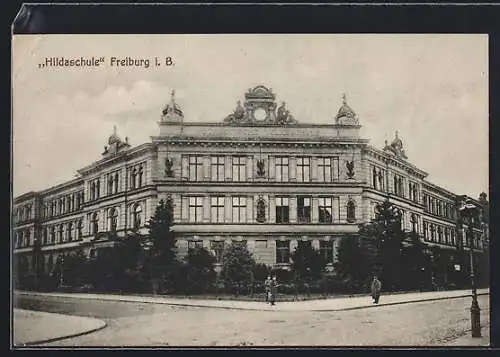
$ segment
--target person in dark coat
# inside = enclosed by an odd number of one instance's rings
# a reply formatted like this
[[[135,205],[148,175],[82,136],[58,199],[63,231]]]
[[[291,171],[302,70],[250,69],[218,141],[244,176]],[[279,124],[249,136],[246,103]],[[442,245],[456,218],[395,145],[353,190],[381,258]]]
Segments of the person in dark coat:
[[[373,278],[371,285],[371,294],[373,301],[373,303],[378,304],[379,301],[382,284],[381,282],[376,275]]]

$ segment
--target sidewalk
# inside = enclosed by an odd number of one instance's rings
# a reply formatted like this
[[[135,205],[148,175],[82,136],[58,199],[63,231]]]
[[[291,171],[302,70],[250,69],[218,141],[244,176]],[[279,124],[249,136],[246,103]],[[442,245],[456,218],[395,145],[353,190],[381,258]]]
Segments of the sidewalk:
[[[297,311],[330,311],[349,310],[372,307],[392,305],[408,303],[465,297],[471,296],[471,290],[457,290],[453,291],[427,292],[420,292],[404,294],[382,294],[379,305],[374,305],[369,295],[346,298],[337,298],[289,302],[277,302],[276,306],[271,306],[263,302],[249,301],[219,300],[176,298],[167,298],[160,296],[150,297],[127,295],[100,294],[82,293],[45,293],[18,291],[15,293],[21,295],[64,297],[101,300],[163,304],[178,306],[204,307],[246,310]],[[478,289],[478,295],[485,295],[489,294],[489,289]]]
[[[489,324],[481,327],[481,338],[473,338],[471,335],[471,331],[469,331],[464,335],[445,344],[445,345],[449,346],[458,347],[490,347],[490,337]]]
[[[15,308],[13,318],[14,331],[13,332],[13,342],[15,347],[20,347],[48,342],[81,335],[103,329],[107,324],[103,321],[92,318],[65,315],[59,314],[25,310]]]

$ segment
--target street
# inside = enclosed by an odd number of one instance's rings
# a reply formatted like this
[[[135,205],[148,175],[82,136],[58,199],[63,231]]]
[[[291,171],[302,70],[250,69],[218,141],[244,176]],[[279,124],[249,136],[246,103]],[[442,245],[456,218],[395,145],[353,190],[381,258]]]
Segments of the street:
[[[29,298],[21,297],[17,299],[16,307],[33,309],[103,319],[108,325],[102,330],[81,336],[43,344],[43,346],[185,346],[442,346],[462,335],[470,334],[470,297],[449,299],[342,311],[252,311],[196,307],[182,307],[132,302],[107,301],[76,298],[38,296]],[[478,297],[481,310],[481,323],[484,334],[489,327],[489,295]]]

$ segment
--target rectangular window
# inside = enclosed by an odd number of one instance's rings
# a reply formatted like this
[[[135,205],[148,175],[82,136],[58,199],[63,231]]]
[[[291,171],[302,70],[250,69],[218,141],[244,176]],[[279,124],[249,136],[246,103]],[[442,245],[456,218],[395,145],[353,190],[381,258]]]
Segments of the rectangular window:
[[[297,161],[297,181],[300,182],[310,182],[310,158],[308,157],[298,157],[296,163]]]
[[[333,242],[329,241],[320,241],[320,254],[323,256],[327,263],[333,263],[334,256],[333,255]]]
[[[191,155],[189,157],[189,180],[194,181],[202,180],[203,176],[203,156]]]
[[[202,222],[203,218],[203,197],[189,197],[189,222]]]
[[[333,215],[332,214],[333,210],[332,205],[332,198],[330,197],[321,197],[318,199],[319,203],[319,222],[322,223],[332,223],[333,219],[332,220]]]
[[[331,182],[332,180],[332,162],[331,158],[321,158],[321,157],[317,159],[318,165],[318,180],[321,182]]]
[[[199,240],[191,240],[189,241],[188,242],[188,251],[189,251],[193,249],[199,248],[203,248],[203,241]]]
[[[225,197],[219,196],[221,197],[211,197],[211,221],[214,223],[220,223],[224,222],[225,213]]]
[[[311,221],[311,198],[306,196],[298,196],[297,199],[297,217],[298,223],[310,223]]]
[[[242,223],[246,222],[246,197],[233,197],[232,200],[232,222],[237,223]]]
[[[278,264],[289,263],[290,261],[290,241],[276,241],[276,260]]]
[[[289,161],[287,157],[276,157],[275,165],[275,169],[276,181],[283,182],[288,182],[289,178]]]
[[[233,181],[245,181],[246,179],[246,158],[244,157],[233,157],[232,160],[232,177]]]
[[[224,241],[211,241],[211,250],[212,250],[215,257],[216,263],[220,264],[223,260],[224,248]]]
[[[276,223],[288,223],[289,221],[289,198],[287,197],[276,197]]]
[[[224,169],[225,161],[225,157],[223,156],[213,156],[211,159],[211,180],[214,181],[224,181],[225,179],[225,167]]]
[[[455,230],[453,229],[451,229],[451,244],[455,246],[456,244],[455,234]]]
[[[267,249],[268,247],[268,240],[256,240],[255,243],[255,248],[258,249]]]

